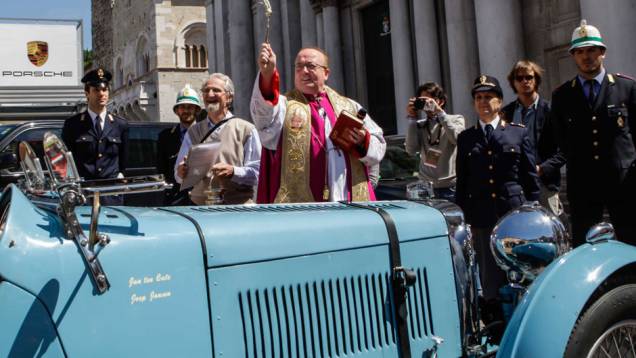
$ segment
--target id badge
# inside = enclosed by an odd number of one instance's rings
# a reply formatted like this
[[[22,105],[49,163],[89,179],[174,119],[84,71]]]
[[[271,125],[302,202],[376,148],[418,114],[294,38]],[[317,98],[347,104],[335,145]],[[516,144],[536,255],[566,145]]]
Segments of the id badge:
[[[433,148],[428,148],[426,151],[425,156],[425,160],[424,165],[433,168],[437,168],[438,163],[442,153],[440,150]]]

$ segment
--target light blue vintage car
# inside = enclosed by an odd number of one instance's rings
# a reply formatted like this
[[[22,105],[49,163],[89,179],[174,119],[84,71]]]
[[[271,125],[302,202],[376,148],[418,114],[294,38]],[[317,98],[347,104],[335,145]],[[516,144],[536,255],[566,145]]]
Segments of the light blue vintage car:
[[[417,357],[635,357],[636,338],[636,248],[614,241],[611,225],[600,225],[589,232],[589,243],[569,252],[562,224],[537,206],[523,206],[500,221],[492,236],[492,246],[499,264],[508,271],[511,284],[501,289],[508,323],[499,345],[489,337],[492,328],[482,325],[477,297],[479,288],[469,232],[457,207],[447,202],[437,201],[149,208],[99,207],[100,196],[161,190],[166,186],[160,177],[132,178],[102,182],[79,181],[72,157],[53,134],[44,137],[46,172],[26,142],[20,149],[25,178],[19,185],[9,185],[0,198],[0,357]]]

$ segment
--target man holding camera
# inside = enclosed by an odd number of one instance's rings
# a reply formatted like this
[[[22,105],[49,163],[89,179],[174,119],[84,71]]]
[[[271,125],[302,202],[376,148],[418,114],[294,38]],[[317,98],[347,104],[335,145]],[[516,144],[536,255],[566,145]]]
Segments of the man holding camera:
[[[466,128],[464,116],[447,114],[444,110],[447,98],[445,92],[439,84],[432,82],[427,82],[417,88],[416,96],[408,100],[407,111],[409,124],[406,136],[406,150],[411,156],[420,153],[419,179],[428,182],[432,182],[435,197],[452,201],[455,201],[455,186],[456,180],[455,163],[457,148],[457,135]]]

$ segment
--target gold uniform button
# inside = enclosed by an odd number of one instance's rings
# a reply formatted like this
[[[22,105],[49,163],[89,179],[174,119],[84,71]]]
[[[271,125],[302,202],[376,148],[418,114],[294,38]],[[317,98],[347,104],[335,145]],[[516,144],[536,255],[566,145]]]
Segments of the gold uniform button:
[[[98,153],[98,158],[101,158],[102,156],[102,154],[100,153]]]
[[[596,120],[596,116],[592,116],[592,121],[595,121]]]
[[[594,146],[598,146],[598,142],[596,141],[594,141],[593,144]]]
[[[599,156],[597,155],[595,155],[594,158],[595,160],[599,160]]]
[[[496,198],[496,194],[494,193],[492,193],[491,196],[492,198]]]
[[[96,169],[99,171],[100,171],[103,169],[101,168]]]
[[[487,153],[488,155],[492,155],[492,151],[490,149]]]
[[[489,182],[490,184],[494,184],[494,180],[492,179],[490,179]]]
[[[595,129],[593,129],[592,133],[595,134],[599,131]]]
[[[102,143],[103,141],[104,140],[99,140],[99,143]]]
[[[493,165],[489,165],[488,169],[489,167],[489,170],[493,170]]]

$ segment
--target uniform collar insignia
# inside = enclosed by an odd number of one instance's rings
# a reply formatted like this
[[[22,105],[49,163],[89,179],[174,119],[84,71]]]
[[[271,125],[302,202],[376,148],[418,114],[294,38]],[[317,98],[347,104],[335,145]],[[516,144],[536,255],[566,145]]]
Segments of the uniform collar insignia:
[[[615,80],[612,74],[607,74],[608,81],[610,84],[614,84],[615,82]]]
[[[576,78],[574,78],[571,83],[571,87],[574,88],[576,85]]]
[[[114,119],[112,115],[110,114],[108,114],[109,121],[112,123],[114,122]]]
[[[178,126],[174,126],[171,130],[170,133],[173,134],[174,134]]]

